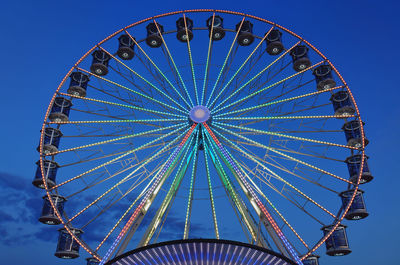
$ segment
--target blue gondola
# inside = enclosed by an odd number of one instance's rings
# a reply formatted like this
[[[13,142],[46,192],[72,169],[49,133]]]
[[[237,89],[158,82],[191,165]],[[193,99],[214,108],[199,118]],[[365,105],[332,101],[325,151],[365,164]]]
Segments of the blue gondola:
[[[342,128],[344,130],[346,139],[347,141],[347,145],[352,147],[361,148],[362,146],[362,138],[360,122],[357,120],[353,120],[344,124]],[[364,142],[365,146],[370,142],[365,138],[364,137]]]
[[[51,188],[55,186],[55,183],[57,171],[59,166],[55,161],[45,160],[44,159],[43,164],[46,183],[48,188]],[[40,161],[37,161],[37,168],[34,179],[32,183],[35,186],[39,188],[44,189],[45,187],[42,179],[42,175],[40,165]]]
[[[80,246],[78,242],[69,234],[65,228],[61,228],[63,229],[59,229],[59,235],[58,242],[55,254],[56,257],[66,259],[73,259],[79,257],[79,250]],[[83,232],[82,230],[74,228],[69,228],[72,233],[79,239],[80,239]]]
[[[123,35],[121,35],[118,39],[119,43],[119,47],[117,51],[117,54],[121,59],[126,60],[131,60],[134,56],[134,48],[135,44],[134,39],[132,39],[129,35],[125,34]]]
[[[303,263],[303,265],[319,265],[319,257],[318,255],[314,255],[312,254],[310,255],[302,261]]]
[[[70,110],[72,105],[71,101],[63,97],[56,97],[53,103],[49,116],[50,121],[53,122],[63,122],[68,121]]]
[[[176,36],[179,41],[184,42],[186,42],[188,38],[190,42],[193,38],[193,31],[192,33],[193,27],[193,22],[190,18],[186,17],[186,27],[185,26],[185,19],[182,17],[176,21],[177,33],[177,35]],[[187,26],[187,35],[186,32],[186,28]]]
[[[298,45],[292,49],[290,53],[292,57],[293,65],[293,69],[298,72],[303,70],[311,66],[311,62],[308,56],[308,47],[303,45]]]
[[[357,183],[358,177],[360,172],[362,159],[362,155],[359,154],[348,157],[346,160],[346,162],[348,169],[350,177],[350,181],[354,183]],[[371,173],[367,162],[368,158],[369,157],[365,156],[364,161],[364,163],[361,177],[360,182],[360,184],[363,184],[369,182],[373,179],[373,177]]]
[[[94,74],[101,76],[108,74],[108,67],[109,61],[111,58],[109,54],[102,50],[97,50],[92,53],[93,60],[92,58],[92,63],[90,67],[90,71]]]
[[[46,154],[57,152],[62,135],[61,131],[55,128],[50,127],[46,127],[45,130],[44,134],[43,147],[43,153]],[[38,146],[37,150],[40,151],[40,146]]]
[[[268,54],[273,55],[277,55],[281,53],[284,49],[284,47],[282,43],[282,34],[279,30],[275,29],[274,29],[270,31],[265,40],[267,44],[267,46],[266,50]]]
[[[359,189],[356,193],[355,197],[345,217],[348,220],[357,220],[366,218],[369,215],[366,209],[366,208],[363,196],[364,191],[360,190]],[[342,206],[343,208],[347,207],[348,204],[354,192],[354,190],[346,190],[348,191],[341,192],[339,196],[341,197],[342,201]]]
[[[100,262],[96,259],[92,257],[90,257],[86,259],[87,263],[87,265],[98,265]]]
[[[161,46],[163,42],[161,35],[164,31],[163,26],[157,23],[150,23],[146,26],[147,34],[146,43],[151,47],[156,48]]]
[[[87,86],[89,81],[89,77],[85,74],[80,72],[73,72],[70,76],[70,84],[68,89],[67,92],[71,95],[82,97],[85,97],[86,95]]]
[[[313,70],[313,74],[315,77],[317,85],[317,90],[320,91],[332,88],[336,86],[336,83],[333,78],[332,71],[332,67],[329,65],[320,65]]]
[[[326,248],[326,254],[330,256],[341,256],[346,255],[351,253],[349,246],[346,232],[345,228],[347,227],[341,224],[340,224],[327,239],[325,242]],[[324,235],[324,236],[328,234],[328,232],[332,229],[333,225],[323,226],[322,228]]]
[[[334,115],[339,116],[346,115],[350,115],[354,114],[355,110],[354,108],[348,92],[346,91],[340,91],[333,94],[330,99],[332,103],[334,110]]]
[[[43,198],[44,202],[41,216],[39,219],[39,221],[45,224],[52,225],[57,225],[61,223],[61,222],[55,213],[54,209],[53,209],[49,200],[48,196],[44,196]],[[61,215],[63,213],[64,205],[66,198],[62,196],[54,194],[50,195],[55,206]]]
[[[253,30],[253,24],[249,21],[243,21],[242,25],[240,28],[241,22],[239,22],[236,26],[236,31],[239,31],[237,39],[239,45],[243,46],[247,46],[253,43],[254,39]]]
[[[210,35],[211,33],[211,27],[212,29],[212,40],[216,41],[220,40],[225,36],[225,32],[223,26],[223,20],[220,16],[216,15],[218,16],[214,16],[214,23],[212,15],[211,17],[207,19],[206,24],[208,28],[209,32]]]

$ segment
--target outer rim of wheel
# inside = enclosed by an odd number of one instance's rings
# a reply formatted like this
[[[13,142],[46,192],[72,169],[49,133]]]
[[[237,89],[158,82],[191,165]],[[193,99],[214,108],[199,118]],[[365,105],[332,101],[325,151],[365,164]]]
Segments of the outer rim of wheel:
[[[342,82],[348,93],[354,106],[356,112],[356,116],[360,125],[362,145],[361,149],[362,159],[360,167],[360,172],[358,176],[357,183],[355,184],[354,191],[350,200],[340,217],[332,227],[331,231],[328,233],[313,246],[311,250],[301,257],[301,261],[305,259],[324,243],[332,234],[342,221],[350,208],[358,191],[365,160],[365,136],[362,119],[354,97],[343,77],[329,59],[310,43],[295,33],[280,25],[265,19],[255,16],[239,12],[225,10],[211,9],[190,9],[165,13],[144,19],[143,19],[118,30],[99,42],[83,55],[66,74],[57,88],[46,111],[41,131],[39,150],[40,154],[40,167],[42,174],[42,178],[49,201],[56,215],[61,221],[62,224],[75,241],[90,254],[97,259],[100,260],[102,259],[93,251],[80,239],[75,236],[65,222],[57,208],[51,199],[51,194],[47,185],[43,172],[43,149],[44,131],[49,114],[53,103],[60,89],[64,84],[69,76],[76,67],[90,54],[99,46],[123,31],[153,19],[187,13],[222,13],[247,17],[266,23],[281,29],[293,36],[299,39],[312,49],[329,64]]]

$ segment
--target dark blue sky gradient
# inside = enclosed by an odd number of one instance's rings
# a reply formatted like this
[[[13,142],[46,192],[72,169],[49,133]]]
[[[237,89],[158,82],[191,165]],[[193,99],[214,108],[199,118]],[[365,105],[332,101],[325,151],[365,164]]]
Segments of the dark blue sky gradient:
[[[41,205],[42,192],[35,190],[31,184],[38,155],[36,151],[44,114],[51,97],[64,75],[81,56],[96,43],[115,31],[138,20],[158,14],[176,10],[200,8],[226,9],[248,13],[277,22],[305,38],[324,53],[340,71],[352,90],[364,121],[367,136],[370,142],[366,152],[370,157],[369,164],[375,179],[370,183],[362,187],[370,216],[366,219],[349,225],[348,233],[352,254],[344,257],[321,257],[321,265],[380,264],[393,265],[398,264],[399,231],[398,226],[400,218],[398,197],[400,164],[398,155],[400,106],[399,101],[399,34],[400,22],[398,12],[399,5],[394,1],[268,1],[264,0],[242,1],[146,1],[74,1],[8,1],[2,4],[0,10],[1,48],[0,85],[1,89],[0,104],[2,118],[0,176],[0,250],[1,264],[40,265],[85,264],[83,258],[71,261],[60,260],[54,257],[57,235],[52,227],[43,226],[37,220]]]

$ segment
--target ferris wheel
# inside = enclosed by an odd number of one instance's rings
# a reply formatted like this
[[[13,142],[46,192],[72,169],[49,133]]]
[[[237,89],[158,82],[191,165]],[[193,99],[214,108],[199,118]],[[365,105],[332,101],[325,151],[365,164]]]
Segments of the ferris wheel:
[[[365,152],[367,143],[359,111],[349,87],[330,60],[303,38],[278,24],[250,15],[232,11],[202,9],[173,12],[145,19],[118,30],[93,47],[69,70],[56,90],[46,111],[38,150],[40,154],[33,185],[46,191],[40,222],[50,225],[61,225],[55,256],[62,258],[77,258],[81,247],[89,254],[87,264],[113,264],[111,258],[123,255],[127,249],[140,249],[171,240],[192,241],[194,251],[202,249],[202,242],[228,242],[229,249],[250,246],[248,251],[269,251],[275,253],[289,264],[318,264],[317,249],[325,243],[327,256],[348,255],[351,251],[343,220],[360,220],[368,215],[360,186],[372,180]],[[149,251],[139,257],[150,260]],[[175,245],[168,244],[162,246],[168,251]],[[141,262],[145,264],[162,264],[162,257],[159,262]]]

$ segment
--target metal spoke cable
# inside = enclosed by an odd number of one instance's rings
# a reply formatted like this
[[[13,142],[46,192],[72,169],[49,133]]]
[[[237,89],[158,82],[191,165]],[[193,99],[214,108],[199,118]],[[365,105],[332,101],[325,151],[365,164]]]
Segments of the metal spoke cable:
[[[203,85],[202,91],[200,104],[203,105],[204,98],[206,90],[206,84],[208,79],[209,67],[210,56],[212,47],[212,40],[214,25],[215,18],[215,14],[214,12],[212,18],[211,29],[209,35],[209,43],[207,52],[207,56],[205,70],[204,76]]]
[[[143,49],[137,41],[132,37],[130,33],[125,30],[124,30],[129,36],[131,39],[145,56],[150,62],[157,70],[167,82],[174,90],[178,95],[186,104],[190,109],[190,106],[188,102],[186,100],[166,76],[148,55]],[[181,104],[177,103],[180,106],[185,110],[185,109]],[[169,99],[171,98],[169,97],[168,97]]]
[[[226,56],[223,64],[216,80],[213,87],[210,95],[207,101],[206,106],[207,108],[209,105],[209,103],[214,93],[215,89],[224,70],[229,57],[233,47],[234,47],[236,40],[242,27],[245,17],[243,17],[240,23],[239,27],[233,40],[229,50]]]
[[[153,21],[154,22],[156,27],[157,27],[158,33],[161,38],[164,45],[171,61],[179,78],[189,100],[191,104],[192,105],[189,105],[186,100],[183,96],[181,96],[184,101],[188,104],[190,108],[192,108],[194,105],[186,86],[184,82],[172,56],[168,47],[162,34],[157,23],[154,18]]]
[[[323,61],[320,62],[309,67],[303,70],[285,78],[272,84],[254,92],[249,95],[248,95],[229,104],[220,108],[217,107],[215,111],[213,111],[213,114],[217,113],[225,109],[244,101],[257,95],[265,91],[297,76],[309,70],[314,68],[323,63]],[[241,90],[238,89],[229,96],[225,101],[232,96]]]
[[[296,46],[301,42],[299,41],[289,49],[287,50],[276,59],[250,79],[244,84],[241,86],[225,99],[215,107],[215,109],[214,113],[218,112],[224,108],[219,109],[219,107],[226,103],[227,101],[238,93],[254,80],[258,77],[262,75],[265,71],[269,69],[277,62],[293,49]]]
[[[253,55],[258,49],[270,33],[274,27],[271,27],[267,33],[265,35],[260,41],[250,54],[240,66],[233,75],[230,79],[224,86],[213,100],[210,104],[212,107],[217,100],[222,94],[225,90],[232,82],[237,75],[242,69]]]
[[[200,132],[198,127],[195,132],[196,136],[196,138],[195,143],[193,148],[194,152],[193,162],[192,167],[192,171],[189,189],[188,200],[187,208],[186,213],[184,230],[183,239],[187,239],[189,235],[190,220],[191,216],[192,205],[193,201],[194,191],[193,192],[195,181],[196,175],[198,150],[199,132]]]

